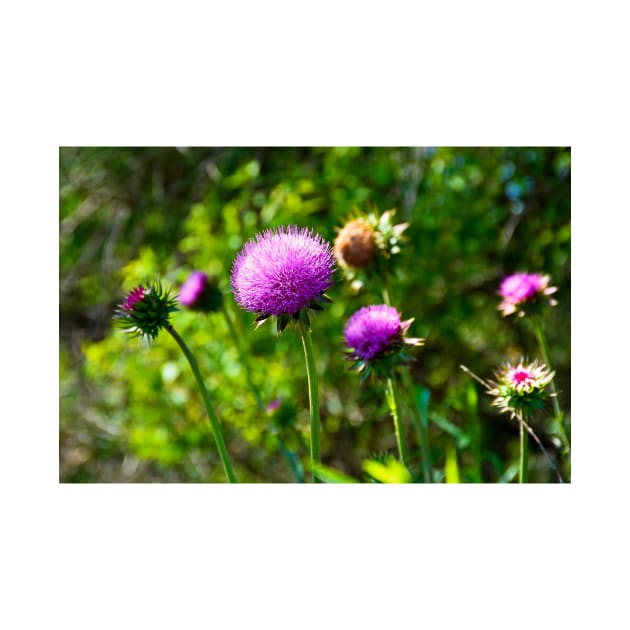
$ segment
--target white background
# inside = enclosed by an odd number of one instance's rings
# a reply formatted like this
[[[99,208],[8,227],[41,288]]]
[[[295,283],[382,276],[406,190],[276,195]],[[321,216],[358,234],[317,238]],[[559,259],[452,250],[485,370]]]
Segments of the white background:
[[[0,627],[85,629],[168,628],[360,628],[627,628],[628,562],[628,311],[628,36],[621,2],[398,2],[278,2],[137,2],[4,2],[0,11],[2,163],[2,325],[0,469]],[[59,485],[58,471],[58,146],[91,145],[569,145],[573,146],[572,366],[573,484],[562,486],[321,486]]]

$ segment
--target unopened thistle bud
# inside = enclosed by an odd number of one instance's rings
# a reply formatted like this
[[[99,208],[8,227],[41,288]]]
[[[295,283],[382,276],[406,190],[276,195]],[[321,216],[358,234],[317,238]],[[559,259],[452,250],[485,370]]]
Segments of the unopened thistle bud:
[[[557,305],[557,301],[549,297],[558,290],[556,286],[549,286],[551,276],[534,273],[515,273],[504,278],[497,293],[502,297],[502,301],[497,308],[506,316],[516,313],[522,318],[527,313],[536,313],[540,310],[540,306],[546,302],[552,306]]]
[[[152,340],[156,338],[160,330],[169,325],[170,314],[178,310],[177,301],[168,291],[164,291],[159,281],[152,283],[147,283],[147,287],[140,285],[132,290],[116,311],[115,320],[124,330],[134,336],[141,336]]]
[[[179,292],[178,300],[180,304],[191,310],[206,312],[214,312],[220,310],[223,304],[223,296],[217,285],[216,278],[210,277],[204,273],[199,271],[193,271],[182,285]]]
[[[341,229],[334,243],[334,250],[338,263],[342,266],[350,266],[360,268],[365,268],[371,263],[376,253],[375,235],[373,230],[364,219],[358,219],[349,222]]]
[[[397,210],[391,209],[380,214],[375,210],[366,214],[355,208],[349,221],[341,228],[335,241],[334,253],[340,268],[355,290],[360,290],[365,280],[365,273],[374,272],[381,275],[390,271],[386,261],[401,251],[401,245],[404,240],[403,233],[408,227],[408,223],[394,224],[393,218]]]
[[[351,369],[355,369],[366,376],[373,371],[383,371],[388,372],[397,365],[404,364],[414,358],[405,351],[407,346],[420,346],[424,343],[423,339],[405,336],[414,318],[401,322],[401,315],[394,307],[383,304],[363,307],[354,313],[349,319],[344,328],[344,335],[348,349],[348,359],[355,362]]]
[[[554,376],[554,372],[550,371],[547,366],[536,361],[529,363],[521,360],[516,366],[508,363],[499,368],[495,374],[496,381],[490,381],[487,391],[494,399],[492,404],[504,412],[510,413],[512,417],[543,408],[545,402],[550,396],[546,389]]]

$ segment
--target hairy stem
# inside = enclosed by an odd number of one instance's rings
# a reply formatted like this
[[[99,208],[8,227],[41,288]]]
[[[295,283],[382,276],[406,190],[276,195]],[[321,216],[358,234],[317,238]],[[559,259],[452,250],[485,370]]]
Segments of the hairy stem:
[[[224,440],[220,423],[217,417],[194,355],[174,328],[170,324],[165,328],[175,340],[182,350],[190,365],[200,390],[208,416],[224,470],[230,483],[236,483],[237,481]]]
[[[319,396],[316,367],[310,331],[308,327],[300,320],[299,325],[299,329],[304,351],[308,383],[309,393],[310,431],[311,442],[310,444],[311,466],[313,477],[313,482],[318,483],[319,481],[315,474],[316,467],[320,465],[321,461],[320,452],[320,423]]]

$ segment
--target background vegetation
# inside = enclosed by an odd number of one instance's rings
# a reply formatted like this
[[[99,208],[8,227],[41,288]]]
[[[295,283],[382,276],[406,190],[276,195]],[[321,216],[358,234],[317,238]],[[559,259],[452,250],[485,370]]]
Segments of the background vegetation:
[[[546,328],[563,408],[570,412],[570,149],[541,148],[61,148],[60,153],[60,480],[70,482],[224,481],[218,455],[206,428],[203,405],[186,360],[168,335],[161,335],[151,347],[112,329],[111,315],[127,290],[155,273],[176,287],[195,268],[217,276],[250,357],[256,381],[266,401],[283,400],[278,411],[261,415],[251,394],[222,314],[175,313],[173,322],[196,353],[219,413],[240,480],[255,482],[291,482],[290,451],[307,462],[308,404],[303,355],[296,331],[277,336],[269,323],[254,332],[252,315],[237,308],[228,289],[231,263],[244,242],[261,229],[290,223],[308,225],[332,241],[352,208],[396,208],[399,221],[409,221],[408,242],[395,262],[389,292],[404,316],[417,318],[410,333],[428,339],[411,370],[416,389],[403,399],[407,410],[429,397],[430,444],[437,482],[456,464],[460,481],[512,481],[517,473],[518,431],[516,424],[489,407],[489,398],[458,367],[462,363],[485,378],[504,360],[539,356],[535,337],[527,322],[501,318],[496,291],[503,275],[520,270],[547,272],[558,287],[559,306],[547,312]],[[363,476],[364,459],[395,450],[395,441],[382,387],[360,384],[343,357],[342,325],[362,305],[381,302],[381,287],[369,286],[357,297],[339,275],[330,293],[335,303],[314,319],[313,330],[321,386],[323,463],[358,478]],[[531,445],[530,481],[554,480],[543,456]],[[548,430],[548,413],[531,421],[551,453],[557,452]],[[419,468],[419,446],[409,425],[414,464]]]

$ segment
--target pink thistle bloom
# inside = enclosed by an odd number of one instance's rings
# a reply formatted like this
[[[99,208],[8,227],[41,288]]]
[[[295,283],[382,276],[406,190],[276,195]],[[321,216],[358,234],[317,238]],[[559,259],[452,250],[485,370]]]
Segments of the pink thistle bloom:
[[[383,304],[381,305],[372,305],[361,308],[350,317],[344,328],[344,335],[347,345],[351,351],[350,358],[366,363],[377,358],[396,352],[405,344],[414,345],[422,345],[422,339],[404,337],[414,319],[401,322],[401,315],[394,307]]]
[[[147,290],[141,285],[132,290],[128,295],[125,300],[122,306],[122,310],[128,312],[133,310],[136,304],[144,298]]]
[[[525,310],[518,307],[529,302],[534,302],[538,296],[549,296],[557,291],[557,287],[549,286],[550,276],[536,273],[515,273],[504,278],[500,286],[498,293],[503,299],[498,308],[502,312],[503,316],[507,316],[518,311],[520,317],[525,316]],[[550,298],[549,302],[553,307],[557,304],[556,300]]]
[[[331,246],[319,235],[308,229],[295,226],[284,226],[274,230],[267,230],[247,242],[234,261],[231,276],[231,283],[236,301],[244,310],[265,315],[295,315],[322,295],[333,284],[334,258]]]
[[[513,416],[520,411],[527,411],[542,407],[544,401],[549,395],[545,390],[553,378],[555,373],[549,370],[547,366],[536,361],[529,363],[522,360],[516,365],[505,364],[495,373],[496,381],[492,382],[488,390],[489,394],[496,397],[492,404],[504,411],[510,412]]]
[[[184,306],[189,308],[195,305],[195,304],[203,292],[208,281],[208,277],[205,273],[198,271],[193,271],[182,285],[179,292],[178,301]]]

